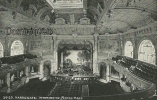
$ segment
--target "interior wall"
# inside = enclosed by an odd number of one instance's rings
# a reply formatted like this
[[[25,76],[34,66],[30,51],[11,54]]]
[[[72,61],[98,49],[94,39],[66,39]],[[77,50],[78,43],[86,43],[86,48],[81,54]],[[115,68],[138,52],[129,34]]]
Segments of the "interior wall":
[[[121,38],[120,40],[121,36],[118,34],[114,35],[101,35],[97,38],[99,38],[98,41],[98,63],[101,62],[103,62],[107,60],[107,59],[111,59],[113,57],[117,55],[120,55],[121,53]]]
[[[11,46],[13,42],[17,40],[21,41],[24,47],[24,53],[28,53],[28,43],[27,36],[12,36],[0,35],[0,42],[2,43],[4,51],[4,56],[10,56],[11,52]]]
[[[33,53],[40,56],[52,55],[53,57],[53,36],[32,36],[30,37],[29,38],[29,52],[32,53]]]
[[[150,40],[154,46],[155,48],[155,53],[157,49],[157,43],[156,45],[157,39],[157,29],[156,25],[157,27],[157,22],[153,22],[155,23],[152,23],[146,26],[140,27],[142,28],[134,29],[133,31],[133,29],[125,33],[123,33],[122,40],[122,46],[123,44],[122,48],[123,46],[122,51],[123,51],[122,55],[124,55],[124,48],[125,44],[127,41],[131,41],[133,45],[134,51],[133,49],[134,54],[133,58],[136,59],[138,59],[138,52],[140,45],[143,40]],[[156,59],[156,63],[157,65],[157,61]],[[157,56],[157,53],[156,54]]]

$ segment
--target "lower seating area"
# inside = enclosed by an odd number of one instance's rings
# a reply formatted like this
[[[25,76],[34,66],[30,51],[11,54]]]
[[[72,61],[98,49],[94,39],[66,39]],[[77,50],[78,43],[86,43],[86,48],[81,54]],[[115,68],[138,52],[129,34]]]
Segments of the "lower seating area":
[[[66,82],[68,83],[61,84],[57,83],[56,87],[53,89],[51,91],[49,95],[49,96],[58,97],[62,96],[69,97],[82,97],[80,96],[86,95],[87,97],[87,94],[90,96],[96,96],[109,95],[120,94],[124,93],[124,92],[120,86],[117,82],[111,81],[113,82],[105,84],[100,82],[97,82],[89,84],[88,83],[88,88],[89,90],[86,89],[84,92],[83,89],[84,85],[85,86],[87,87],[87,85],[81,84],[77,84]],[[87,92],[86,94],[85,91],[88,91],[90,92],[88,94]],[[85,93],[84,95],[81,93]]]
[[[17,90],[18,91],[8,94],[6,94],[0,93],[0,100],[2,100],[2,96],[4,95],[13,96],[36,96],[55,97],[63,97],[61,96],[68,97],[80,97],[84,96],[88,98],[83,98],[83,100],[90,100],[90,97],[94,97],[97,99],[91,99],[94,100],[123,100],[121,99],[115,99],[118,97],[121,98],[121,97],[124,98],[125,96],[126,95],[121,95],[125,93],[124,92],[120,86],[119,83],[112,81],[109,83],[105,84],[98,81],[94,82],[96,83],[91,83],[87,85],[82,84],[78,83],[79,84],[66,82],[62,83],[58,83],[50,82],[49,80],[44,82],[40,81],[37,77],[36,79],[31,79],[30,82],[25,85]],[[103,99],[108,95],[113,95],[114,99],[110,98],[111,99]],[[116,95],[117,97],[114,97],[115,94],[120,94],[119,96],[117,95]],[[100,97],[104,96],[103,98],[99,99],[99,95]],[[149,100],[153,100],[155,98],[150,98],[152,99],[148,99]],[[148,100],[146,99],[144,99],[144,100]],[[126,100],[128,100],[127,98]]]
[[[139,76],[139,77],[152,82],[156,83],[157,81],[157,80],[156,76],[155,76],[150,73],[150,74],[140,70],[141,69],[136,68],[132,70],[133,69],[130,69],[128,70],[134,74],[134,75]]]
[[[129,69],[133,74],[137,75],[137,76],[149,81],[153,82],[153,83],[157,84],[157,66],[144,62],[138,60],[132,59],[134,58],[130,58],[123,56],[115,56],[117,57],[113,57],[112,59],[114,62],[115,60],[117,64],[119,64],[124,67]]]
[[[113,81],[110,83],[105,84],[100,82],[89,84],[89,96],[96,96],[109,95],[120,94],[124,93],[124,92],[120,86],[120,84],[116,82]]]
[[[0,100],[2,100],[2,96],[4,95],[13,96],[40,96],[38,95],[43,96],[47,96],[49,92],[51,89],[52,88],[54,87],[56,83],[55,83],[48,81],[43,82],[41,81],[37,78],[35,79],[31,79],[30,82],[20,88],[14,92],[12,93],[7,94],[3,93],[0,93]]]
[[[140,85],[137,87],[143,87],[141,88],[145,90],[139,91],[133,91],[135,94],[133,95],[136,95],[137,92],[138,94],[139,92],[138,96],[139,96],[140,92],[142,96],[146,96],[147,94],[151,94],[150,97],[142,98],[138,100],[156,100],[157,98],[156,94],[155,93],[155,92],[157,88],[156,89],[157,81],[157,66],[152,64],[147,63],[142,61],[136,60],[132,58],[130,58],[123,56],[118,56],[116,57],[114,58],[113,56],[112,60],[116,63],[115,65],[117,69],[118,70],[123,74],[124,74],[126,78],[122,78],[123,82],[124,80],[127,86],[128,85],[130,87],[134,86],[130,84],[133,83],[134,83],[135,86]],[[147,86],[151,86],[148,88],[146,88],[143,83],[144,82],[151,84]],[[130,77],[131,73],[134,76]],[[130,74],[126,73],[129,72]],[[139,79],[139,81],[136,80]],[[126,80],[127,77],[127,82]],[[153,84],[154,84],[154,85],[150,85]],[[135,78],[136,77],[138,78]],[[141,80],[143,81],[140,81]],[[154,87],[151,87],[152,86]]]
[[[82,95],[82,86],[84,85],[80,84],[74,84],[67,82],[65,83],[60,83],[62,84],[58,83],[57,83],[56,87],[50,92],[49,96],[58,97],[64,96],[67,97],[81,97]]]

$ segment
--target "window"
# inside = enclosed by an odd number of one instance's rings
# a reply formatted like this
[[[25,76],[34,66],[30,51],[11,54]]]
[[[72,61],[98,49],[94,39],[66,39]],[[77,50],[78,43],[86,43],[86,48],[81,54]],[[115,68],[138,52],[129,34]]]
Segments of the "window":
[[[139,47],[138,56],[138,60],[140,60],[148,63],[155,64],[156,61],[154,60],[156,59],[155,50],[154,46],[150,40],[143,40],[140,45]]]
[[[22,42],[18,40],[17,40],[13,42],[11,46],[11,51],[10,55],[12,56],[24,54],[24,47]]]
[[[133,58],[133,46],[131,42],[129,41],[127,41],[124,48],[124,56],[126,56],[132,58]]]

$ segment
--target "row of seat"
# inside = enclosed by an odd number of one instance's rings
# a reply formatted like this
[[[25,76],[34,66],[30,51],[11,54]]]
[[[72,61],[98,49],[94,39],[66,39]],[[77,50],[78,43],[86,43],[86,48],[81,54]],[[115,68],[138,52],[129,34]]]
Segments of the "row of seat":
[[[14,56],[4,57],[0,58],[0,66],[1,68],[2,64],[14,64],[22,62],[27,59],[30,59],[37,58],[37,56],[32,54],[21,54],[23,55],[18,55]]]
[[[157,66],[151,64],[140,62],[142,61],[138,61],[138,66],[137,67],[142,70],[149,73],[156,75],[157,75]],[[156,67],[156,68],[155,69],[155,67]]]
[[[153,82],[155,82],[156,79],[157,81],[157,77],[155,76],[140,70],[136,68],[134,69],[136,70],[130,70],[131,72],[137,76],[138,76],[146,80]]]
[[[59,97],[63,96],[70,97],[81,97],[82,93],[82,84],[73,84],[65,82],[65,83],[58,84],[60,83],[58,83],[56,87],[57,88],[54,88],[52,92],[51,92],[49,96]]]
[[[51,80],[54,82],[61,82],[62,83],[67,82],[72,83],[85,84],[93,83],[93,82],[97,81],[97,77],[79,77],[65,76],[51,76]]]
[[[135,60],[135,59],[123,56],[119,56],[119,55],[117,56],[112,58],[112,60],[117,62],[119,64],[127,68],[132,72],[137,75],[147,80],[153,81],[151,80],[157,80],[157,66],[144,62],[137,60]]]
[[[117,82],[111,81],[110,83],[106,83],[106,84],[99,82],[97,82],[89,84],[89,96],[99,96],[110,95],[119,94],[124,92],[120,86],[121,85]],[[105,98],[104,100],[106,100]]]

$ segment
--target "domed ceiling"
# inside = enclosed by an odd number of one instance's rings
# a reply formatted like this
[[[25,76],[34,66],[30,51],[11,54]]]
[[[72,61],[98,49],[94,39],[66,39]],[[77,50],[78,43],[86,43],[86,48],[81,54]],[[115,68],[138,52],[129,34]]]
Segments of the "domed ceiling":
[[[27,17],[39,22],[39,21],[44,23],[50,26],[61,25],[71,25],[75,26],[80,25],[92,25],[96,27],[97,31],[99,34],[103,34],[110,33],[110,34],[121,33],[125,32],[128,30],[143,26],[155,21],[157,17],[157,0],[1,0],[0,3],[0,11],[4,11],[10,9],[11,9],[12,12],[16,12],[21,14],[27,16]],[[12,13],[13,17],[15,13]]]

